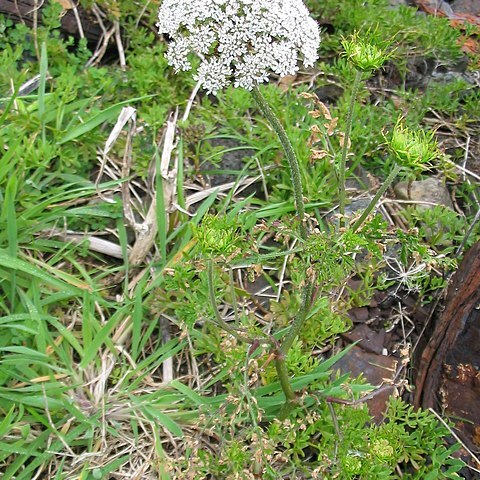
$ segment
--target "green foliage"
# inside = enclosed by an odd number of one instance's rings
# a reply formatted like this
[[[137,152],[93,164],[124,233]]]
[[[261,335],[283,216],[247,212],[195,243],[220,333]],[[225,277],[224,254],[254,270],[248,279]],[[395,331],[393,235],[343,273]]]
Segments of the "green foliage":
[[[194,233],[201,253],[205,256],[222,256],[226,257],[231,255],[236,252],[241,251],[242,243],[240,235],[240,224],[236,218],[221,217],[210,215],[206,215],[201,223],[194,228]]]
[[[342,283],[360,264],[356,258],[359,253],[366,255],[367,259],[374,258],[381,258],[383,251],[382,242],[386,227],[385,223],[381,216],[377,215],[363,225],[359,231],[355,231],[351,228],[345,229],[343,233],[337,234],[334,229],[327,232],[318,231],[308,237],[305,247],[305,251],[309,256],[319,277],[319,282],[328,288]]]
[[[463,466],[463,462],[450,456],[459,446],[446,447],[443,438],[449,431],[439,424],[434,415],[427,411],[417,411],[400,400],[392,397],[385,414],[387,421],[379,425],[373,424],[365,406],[335,406],[333,415],[324,402],[298,409],[290,418],[283,421],[275,420],[266,427],[258,426],[247,428],[238,424],[233,436],[231,430],[227,433],[217,419],[214,429],[223,439],[220,450],[214,454],[204,450],[190,450],[190,456],[184,464],[176,464],[176,472],[200,480],[211,474],[224,478],[251,478],[255,474],[270,479],[306,475],[316,478],[349,480],[374,478],[385,479],[421,479],[425,478],[452,479],[461,478],[457,473]],[[230,400],[236,407],[236,415],[241,417],[241,412],[248,406],[231,396]]]
[[[423,209],[407,208],[406,213],[410,225],[418,228],[418,236],[426,240],[427,245],[438,254],[445,255],[453,252],[455,246],[461,243],[469,226],[467,219],[448,207],[438,205],[431,208]],[[478,224],[476,228],[477,236],[474,231],[467,241],[467,247],[473,243],[478,235]]]
[[[290,197],[292,190],[286,162],[280,147],[269,126],[259,114],[249,93],[240,89],[229,88],[224,92],[219,92],[217,96],[218,102],[212,103],[208,97],[204,97],[197,111],[200,116],[200,123],[207,132],[214,132],[220,138],[227,138],[239,143],[242,148],[252,150],[260,163],[262,170],[268,174],[269,204],[282,202]],[[309,131],[312,121],[304,104],[299,98],[298,92],[287,91],[283,93],[276,87],[268,85],[261,89],[269,104],[286,128],[287,134],[300,161],[300,168],[304,186],[304,194],[312,203],[321,202],[331,199],[334,189],[334,170],[330,164],[323,162],[309,163],[310,152],[308,143]],[[212,160],[212,149],[207,142],[202,142],[197,149],[196,156]],[[246,112],[241,116],[231,112]],[[257,117],[252,118],[248,112]]]
[[[456,268],[456,260],[442,253],[437,253],[429,244],[424,242],[419,234],[419,230],[415,228],[409,231],[397,230],[396,234],[398,239],[399,257],[399,261],[394,265],[389,262],[389,267],[395,272],[392,276],[398,283],[410,290],[419,292],[420,296],[425,298],[427,301],[431,300],[428,293],[446,287],[445,273]]]
[[[192,329],[197,321],[203,317],[209,309],[208,306],[208,292],[206,286],[206,272],[198,272],[194,265],[188,262],[183,262],[166,271],[164,276],[159,280],[159,284],[151,294],[149,302],[149,308],[152,314],[156,316],[167,314],[175,313],[175,317],[181,326],[184,324]]]
[[[403,99],[414,107],[409,113],[409,117],[424,118],[429,111],[433,110],[441,114],[448,115],[455,118],[460,122],[462,118],[473,118],[475,112],[470,109],[477,107],[478,92],[475,92],[474,87],[461,77],[452,76],[444,79],[440,78],[436,81],[432,80],[421,91],[422,95],[419,97],[420,89],[402,92]]]
[[[148,292],[134,291],[135,301],[129,299],[132,292],[120,286],[121,302],[109,296],[111,278],[126,268],[119,268],[106,257],[92,254],[87,241],[78,247],[64,238],[67,230],[93,233],[97,230],[116,229],[122,216],[122,206],[118,199],[113,203],[99,202],[95,185],[90,180],[98,152],[103,146],[109,132],[101,131],[114,123],[123,105],[131,102],[147,112],[151,105],[131,96],[130,80],[152,67],[152,63],[137,64],[129,79],[116,67],[83,68],[91,54],[83,40],[77,43],[61,36],[59,26],[61,5],[51,1],[42,11],[42,25],[37,28],[36,35],[22,23],[15,25],[2,17],[0,21],[0,40],[2,52],[0,60],[0,197],[2,205],[0,212],[0,357],[0,470],[2,478],[31,479],[67,447],[80,451],[91,451],[97,439],[109,437],[120,443],[117,429],[105,424],[100,413],[98,392],[103,389],[102,410],[123,411],[121,420],[132,443],[140,433],[133,423],[156,424],[181,437],[182,431],[178,424],[189,388],[181,393],[158,389],[155,395],[140,393],[138,379],[142,379],[184,346],[175,340],[164,345],[150,337],[157,323],[144,320],[141,306]],[[118,368],[100,372],[117,354],[112,337],[127,316],[132,333],[129,357],[137,359],[139,347],[142,351],[138,366],[120,362]],[[177,91],[183,96],[183,92],[159,76],[163,103],[156,126],[163,123]],[[124,456],[93,471],[106,475],[129,460]],[[18,95],[19,87],[38,73],[38,77],[32,91]],[[88,386],[96,374],[105,375],[94,395]],[[117,188],[113,181],[107,186],[100,182],[98,189]],[[88,471],[91,463],[87,461],[77,469]],[[61,462],[56,478],[62,478]],[[167,410],[177,403],[174,414]],[[137,92],[149,87],[139,85]]]
[[[299,337],[307,348],[312,347],[322,347],[329,343],[333,344],[339,335],[347,331],[352,327],[349,318],[337,312],[333,311],[333,307],[325,298],[321,297],[312,305],[311,311],[308,316],[304,327]]]
[[[399,42],[395,56],[400,63],[410,55],[423,55],[445,61],[457,60],[462,54],[458,42],[460,31],[451,28],[447,19],[439,17],[434,18],[416,15],[416,8],[401,5],[397,8],[390,8],[386,0],[374,0],[366,3],[359,0],[343,0],[339,1],[329,0],[319,2],[319,0],[308,0],[306,3],[323,18],[331,19],[332,25],[335,30],[334,34],[323,41],[321,47],[325,50],[331,50],[340,51],[339,45],[341,38],[354,32],[370,29],[374,30],[381,40],[389,42],[393,39]]]

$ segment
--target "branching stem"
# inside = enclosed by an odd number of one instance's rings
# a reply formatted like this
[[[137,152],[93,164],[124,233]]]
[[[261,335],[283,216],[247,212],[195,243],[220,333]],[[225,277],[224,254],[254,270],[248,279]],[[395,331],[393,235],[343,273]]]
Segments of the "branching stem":
[[[281,345],[280,349],[284,356],[286,356],[294,341],[304,326],[306,320],[312,303],[314,286],[314,279],[307,279],[302,294],[302,300],[300,308],[297,314],[294,318],[293,322],[288,332]]]
[[[307,318],[312,302],[315,283],[314,279],[308,279],[303,289],[301,306],[294,318],[291,327],[277,352],[275,362],[277,372],[279,381],[286,398],[286,402],[280,413],[280,418],[285,418],[295,403],[296,397],[292,387],[288,372],[286,361],[288,352],[299,333],[303,327]],[[260,91],[257,86],[252,91],[252,95],[260,110],[266,118],[277,135],[282,145],[289,165],[294,195],[296,209],[300,222],[300,236],[302,240],[307,240],[307,227],[305,221],[305,209],[299,162],[292,145],[288,137],[284,128]]]
[[[231,326],[225,321],[218,310],[216,299],[215,290],[214,273],[213,260],[209,258],[207,266],[207,279],[209,296],[210,302],[213,308],[215,317],[215,321],[217,325],[227,332],[239,341],[249,343],[253,343],[254,339],[239,333],[238,329]]]

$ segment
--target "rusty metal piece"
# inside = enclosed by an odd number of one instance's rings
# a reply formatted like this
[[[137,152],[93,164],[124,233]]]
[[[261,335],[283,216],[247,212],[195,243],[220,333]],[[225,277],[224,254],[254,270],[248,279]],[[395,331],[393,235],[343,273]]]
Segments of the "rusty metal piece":
[[[445,308],[441,315],[421,356],[416,382],[415,407],[440,409],[457,422],[457,426],[463,433],[463,439],[473,448],[480,446],[479,440],[480,424],[480,242],[477,242],[466,254],[458,270],[453,277],[445,301]]]

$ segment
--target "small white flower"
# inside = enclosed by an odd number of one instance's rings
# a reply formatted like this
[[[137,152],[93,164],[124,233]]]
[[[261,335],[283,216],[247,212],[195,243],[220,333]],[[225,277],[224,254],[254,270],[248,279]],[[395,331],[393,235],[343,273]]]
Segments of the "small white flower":
[[[181,37],[173,41],[168,50],[166,54],[166,57],[170,65],[174,66],[175,70],[177,71],[181,70],[186,71],[191,69],[191,64],[188,59],[188,55],[190,51],[190,47],[189,42],[185,39]]]
[[[245,88],[250,90],[260,83],[268,81],[268,75],[272,72],[282,76],[295,74],[298,69],[298,59],[301,58],[305,67],[312,66],[318,57],[317,52],[320,39],[317,24],[310,16],[302,0],[164,0],[159,10],[159,20],[157,24],[160,33],[169,35],[171,39],[166,56],[168,62],[177,70],[190,70],[192,66],[188,55],[194,54],[201,58],[201,63],[195,78],[201,81],[203,87],[209,92],[215,93],[232,83],[237,87]]]
[[[228,78],[231,76],[232,72],[228,64],[223,63],[219,58],[212,58],[211,59],[204,61],[200,66],[196,75],[194,75],[195,80],[201,80],[204,87],[206,89],[210,92],[215,92],[224,88],[228,85],[229,81]]]

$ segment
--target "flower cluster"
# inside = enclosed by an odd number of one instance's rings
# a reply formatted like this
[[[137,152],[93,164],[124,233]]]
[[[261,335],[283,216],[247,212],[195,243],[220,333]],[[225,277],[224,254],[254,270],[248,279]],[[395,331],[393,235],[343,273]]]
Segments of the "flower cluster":
[[[242,87],[250,90],[258,84],[267,81],[270,71],[282,76],[295,73],[298,69],[299,53],[305,67],[312,66],[318,57],[317,50],[320,40],[318,27],[301,0],[164,0],[159,10],[158,33],[167,34],[171,39],[166,56],[169,63],[177,70],[191,70],[190,53],[199,56],[201,62],[195,77],[207,91],[215,93],[232,83],[237,87]]]

